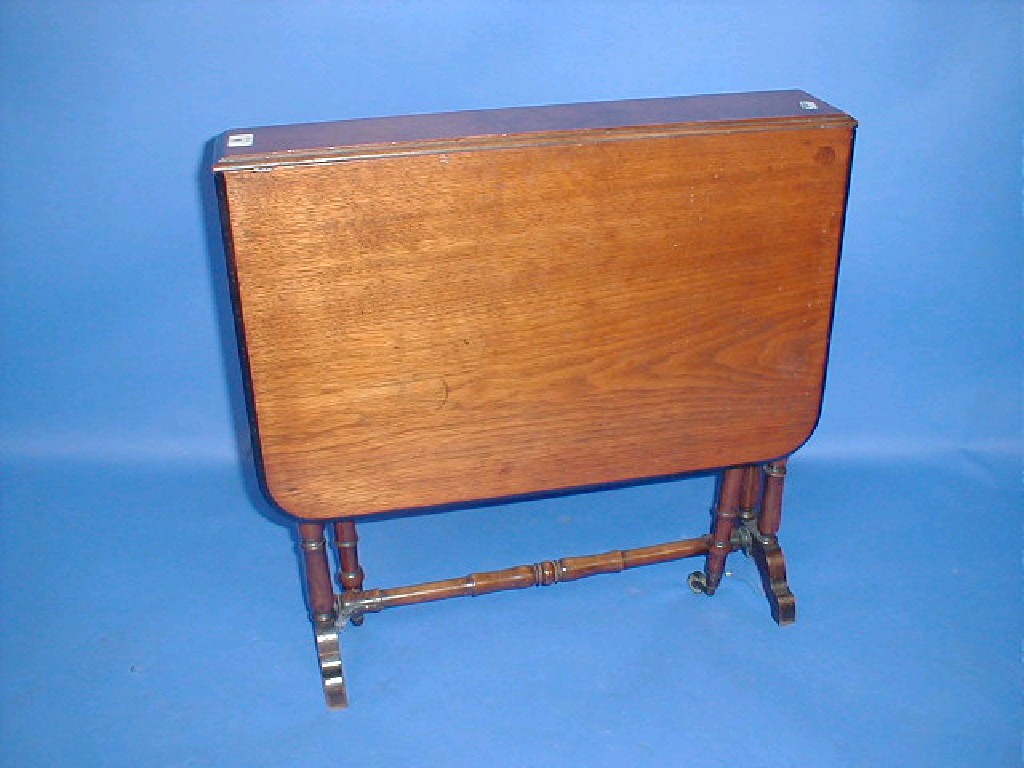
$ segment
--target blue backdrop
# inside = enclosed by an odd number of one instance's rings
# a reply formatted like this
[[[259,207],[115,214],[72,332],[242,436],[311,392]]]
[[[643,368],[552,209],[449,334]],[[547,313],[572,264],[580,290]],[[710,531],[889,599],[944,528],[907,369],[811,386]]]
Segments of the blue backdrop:
[[[752,765],[1015,765],[1019,753],[1019,536],[1021,420],[1021,138],[1023,125],[1021,4],[1015,2],[403,2],[6,2],[0,5],[0,422],[3,642],[0,760],[9,765],[291,765],[339,759],[363,765],[533,765],[552,757],[600,765],[729,764],[721,735]],[[415,609],[350,633],[356,709],[338,716],[322,713],[288,532],[261,519],[239,471],[237,374],[225,301],[221,248],[210,216],[207,141],[227,128],[403,113],[800,87],[848,111],[860,120],[824,418],[794,464],[791,565],[810,611],[793,630],[775,630],[756,603],[693,602],[676,589],[685,571],[654,570],[641,580],[518,601]],[[590,532],[621,529],[624,509],[691,500],[686,482],[494,509],[448,523],[437,517],[366,526],[387,580],[457,575],[465,550],[496,554],[494,566],[592,548],[545,520],[586,520]],[[644,592],[652,607],[623,632],[581,607],[606,596]],[[418,558],[413,542],[444,535],[459,542],[439,571],[403,574],[401,563]],[[608,690],[591,691],[585,682],[631,654],[645,659]],[[504,549],[517,535],[551,548]],[[765,669],[784,669],[778,680],[755,679]],[[666,523],[651,513],[646,534]]]

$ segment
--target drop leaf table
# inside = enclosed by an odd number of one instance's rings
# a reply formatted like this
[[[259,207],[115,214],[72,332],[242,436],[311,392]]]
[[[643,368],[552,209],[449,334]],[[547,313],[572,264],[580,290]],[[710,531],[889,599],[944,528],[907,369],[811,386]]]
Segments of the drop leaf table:
[[[694,592],[715,594],[729,553],[742,548],[758,563],[774,619],[784,625],[796,617],[778,538],[786,459],[811,436],[821,409],[855,125],[851,116],[802,91],[776,91],[432,114],[235,130],[219,138],[214,163],[258,473],[268,500],[296,520],[324,689],[331,708],[348,704],[339,646],[340,628],[385,608],[562,582],[693,556],[705,556],[704,568],[688,578]],[[356,522],[367,517],[708,471],[721,472],[708,535],[633,549],[548,561],[411,586],[366,589],[357,551]],[[328,531],[338,554],[329,558]]]

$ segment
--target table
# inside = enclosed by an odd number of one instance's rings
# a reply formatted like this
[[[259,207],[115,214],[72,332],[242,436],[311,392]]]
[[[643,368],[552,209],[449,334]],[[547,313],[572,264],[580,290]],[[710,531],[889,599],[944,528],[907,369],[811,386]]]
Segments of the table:
[[[784,625],[796,617],[778,537],[786,459],[811,436],[820,415],[856,122],[849,115],[802,91],[774,91],[416,115],[233,130],[219,137],[213,169],[218,191],[258,475],[268,499],[297,522],[325,692],[332,708],[348,704],[339,643],[340,628],[382,608],[565,581],[693,556],[706,556],[705,568],[688,579],[693,590],[714,595],[730,552],[743,547],[759,563],[774,618]],[[709,470],[721,471],[711,531],[700,537],[592,556],[571,557],[434,583],[366,590],[355,528],[361,518],[570,489],[583,489]],[[337,549],[337,595],[327,548],[328,529]]]

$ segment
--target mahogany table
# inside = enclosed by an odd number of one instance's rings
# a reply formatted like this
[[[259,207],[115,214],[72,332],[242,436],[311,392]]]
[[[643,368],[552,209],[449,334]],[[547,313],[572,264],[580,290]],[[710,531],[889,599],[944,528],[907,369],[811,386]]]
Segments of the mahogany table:
[[[705,567],[688,578],[691,589],[712,596],[720,584],[727,554],[742,547],[758,562],[774,618],[782,625],[796,618],[778,538],[786,458],[810,437],[820,415],[855,125],[853,118],[804,91],[780,91],[477,111],[233,130],[219,138],[215,168],[258,471],[268,500],[297,520],[324,689],[330,707],[348,704],[339,648],[340,628],[384,608],[564,581],[705,554]],[[356,546],[356,521],[375,515],[711,470],[722,471],[709,535],[594,556],[570,557],[444,581],[381,589],[365,589]],[[331,524],[340,592],[334,591],[326,534]]]

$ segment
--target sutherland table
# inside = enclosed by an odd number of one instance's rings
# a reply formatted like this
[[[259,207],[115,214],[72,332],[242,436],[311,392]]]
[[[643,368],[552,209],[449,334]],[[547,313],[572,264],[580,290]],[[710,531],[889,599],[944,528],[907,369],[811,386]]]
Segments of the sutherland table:
[[[809,438],[820,415],[855,124],[851,117],[803,91],[782,91],[434,114],[237,130],[219,138],[215,167],[257,463],[265,494],[297,521],[323,682],[330,707],[348,703],[338,641],[340,628],[382,608],[559,582],[705,554],[705,568],[689,577],[691,589],[711,596],[720,584],[727,554],[742,547],[758,564],[775,620],[793,622],[795,607],[778,541],[786,458]],[[356,520],[378,514],[710,470],[722,470],[709,535],[593,556],[571,557],[439,582],[366,590],[356,548]],[[337,549],[338,595],[333,587],[325,533],[329,523]]]

